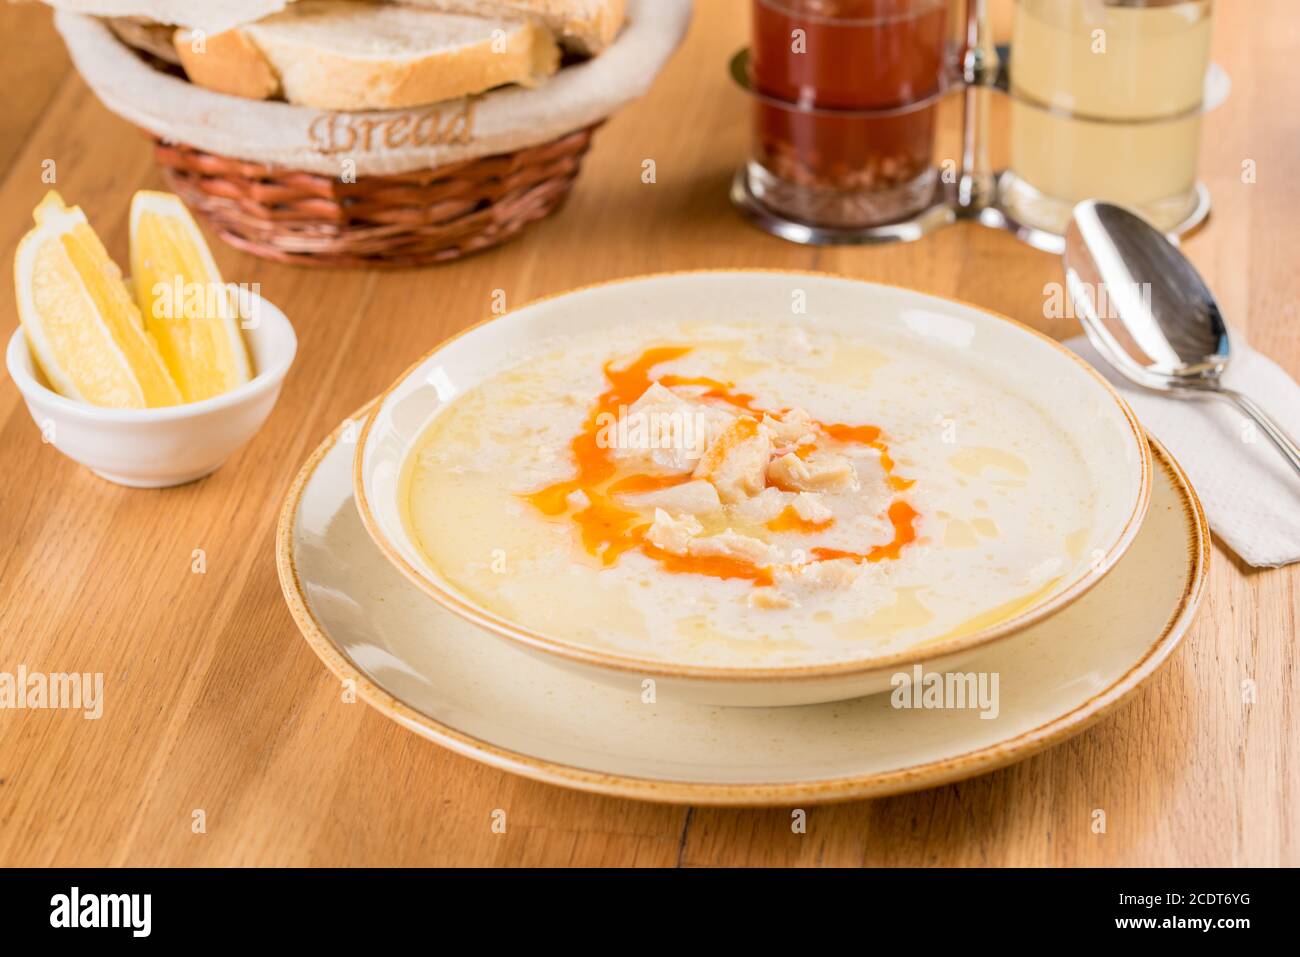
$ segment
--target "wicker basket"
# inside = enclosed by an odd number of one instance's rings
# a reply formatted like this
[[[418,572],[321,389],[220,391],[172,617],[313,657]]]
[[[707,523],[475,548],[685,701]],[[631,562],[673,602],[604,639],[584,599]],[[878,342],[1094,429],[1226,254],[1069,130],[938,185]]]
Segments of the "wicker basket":
[[[183,145],[156,140],[155,155],[169,186],[230,245],[264,258],[300,265],[367,268],[400,268],[450,261],[506,242],[530,223],[553,213],[567,197],[596,127],[592,126],[539,145],[426,170],[387,175],[357,176],[356,181],[228,158]]]
[[[596,126],[645,92],[685,34],[693,0],[628,0],[628,21],[613,44],[597,57],[564,64],[555,76],[533,88],[506,86],[461,99],[398,110],[330,112],[279,101],[246,100],[191,85],[177,67],[126,44],[101,18],[56,9],[55,22],[81,75],[105,106],[153,137],[157,159],[168,185],[228,243],[258,256],[295,264],[335,267],[407,267],[448,261],[500,244],[558,208],[569,193]]]

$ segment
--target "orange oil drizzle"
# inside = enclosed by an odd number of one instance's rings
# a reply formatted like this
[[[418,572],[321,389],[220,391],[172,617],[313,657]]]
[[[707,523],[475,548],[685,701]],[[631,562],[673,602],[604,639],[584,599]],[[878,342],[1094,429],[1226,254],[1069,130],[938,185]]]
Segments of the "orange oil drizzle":
[[[838,441],[871,445],[880,438],[881,431],[878,427],[869,425],[860,425],[856,426],[837,423],[820,424],[821,431]]]
[[[607,489],[610,494],[639,494],[657,491],[683,484],[692,480],[692,475],[688,473],[654,475],[646,474],[634,474],[615,481]]]
[[[873,547],[864,553],[853,552],[821,547],[813,548],[812,553],[816,560],[851,559],[860,563],[864,561],[874,563],[882,560],[899,558],[902,547],[914,541],[916,537],[914,521],[919,515],[909,504],[901,500],[895,500],[889,507],[887,514],[893,528],[893,539],[888,543]]]
[[[599,396],[582,429],[569,444],[579,471],[573,479],[551,485],[526,497],[546,515],[561,515],[567,508],[567,497],[575,491],[584,490],[591,498],[592,491],[613,476],[615,467],[607,449],[599,442],[600,424],[606,416],[616,416],[621,406],[629,406],[654,382],[649,373],[655,366],[686,354],[691,347],[661,347],[648,350],[623,369],[614,369],[611,361],[602,367],[611,386]]]
[[[765,527],[774,532],[792,532],[809,533],[826,529],[834,525],[834,517],[829,518],[821,522],[815,522],[802,518],[792,506],[786,506],[782,512],[775,518],[766,523]]]
[[[658,380],[660,384],[668,388],[676,386],[702,386],[706,390],[698,395],[701,399],[719,399],[743,410],[761,414],[765,411],[754,406],[755,398],[752,394],[734,392],[729,383],[703,376],[690,377],[668,374]]]
[[[655,378],[653,368],[691,352],[691,346],[651,347],[626,366],[616,369],[612,360],[602,367],[610,386],[601,393],[570,447],[577,469],[574,477],[523,496],[545,515],[557,516],[569,511],[573,494],[581,491],[587,503],[574,507],[572,518],[579,529],[584,549],[608,567],[629,550],[638,549],[669,572],[699,574],[722,579],[747,579],[758,585],[772,585],[772,568],[734,557],[679,555],[665,551],[644,539],[649,527],[641,514],[617,504],[613,495],[655,491],[691,481],[691,474],[652,475],[636,474],[615,479],[616,465],[599,439],[602,420],[635,402],[655,381],[667,388],[678,386],[702,387],[696,398],[717,400],[759,415],[766,411],[755,406],[755,396],[733,391],[732,385],[712,378],[666,374]],[[903,546],[915,540],[913,522],[917,514],[907,503],[896,499],[887,511],[894,528],[893,541],[861,553],[814,547],[814,561],[844,558],[870,562],[898,558]],[[914,483],[893,474],[895,464],[877,426],[834,423],[814,423],[818,431],[834,441],[867,445],[880,453],[880,463],[892,488],[903,491]],[[766,526],[772,530],[809,532],[828,528],[834,519],[821,523],[806,522],[789,506]],[[816,445],[804,445],[795,450],[802,459],[816,449]]]
[[[589,492],[590,505],[576,511],[572,517],[579,527],[584,547],[589,554],[600,558],[605,566],[613,564],[624,552],[643,544],[643,537],[649,527],[639,513],[621,508],[607,497]]]
[[[843,442],[863,444],[877,451],[881,467],[891,488],[897,491],[909,489],[914,484],[914,480],[902,478],[894,474],[896,464],[889,453],[887,445],[881,437],[881,431],[878,427],[867,425],[854,426],[836,423],[820,424],[820,429],[829,436]]]
[[[749,579],[756,585],[771,585],[773,581],[772,567],[757,565],[745,559],[718,555],[702,556],[680,555],[663,550],[648,542],[641,542],[642,552],[651,558],[659,561],[664,570],[675,573],[690,573],[725,579]]]

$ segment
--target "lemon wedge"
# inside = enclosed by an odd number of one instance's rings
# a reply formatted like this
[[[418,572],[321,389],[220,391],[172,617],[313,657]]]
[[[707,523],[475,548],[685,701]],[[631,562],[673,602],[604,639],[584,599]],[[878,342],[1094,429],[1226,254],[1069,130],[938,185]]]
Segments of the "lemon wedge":
[[[134,196],[130,212],[130,258],[136,301],[148,329],[187,403],[218,395],[250,380],[250,362],[239,324],[239,310],[231,290],[223,282],[209,250],[193,218],[177,196],[161,192],[140,190]]]
[[[59,192],[50,189],[33,210],[33,219],[37,225],[41,225],[45,220],[47,215],[65,213],[69,211]]]
[[[100,406],[138,408],[179,404],[183,399],[123,282],[122,277],[79,207],[67,207],[53,190],[33,211],[37,226],[22,237],[15,255],[15,285],[19,315],[32,354],[52,388],[66,396]]]

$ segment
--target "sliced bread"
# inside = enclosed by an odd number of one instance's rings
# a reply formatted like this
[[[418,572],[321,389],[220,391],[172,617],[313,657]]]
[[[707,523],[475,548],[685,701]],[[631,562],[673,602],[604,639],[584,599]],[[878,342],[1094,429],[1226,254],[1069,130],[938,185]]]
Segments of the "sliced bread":
[[[429,7],[451,13],[467,13],[481,16],[526,15],[536,18],[554,32],[565,46],[576,51],[592,55],[598,54],[611,44],[624,23],[627,0],[403,0],[414,5]]]
[[[279,78],[264,55],[247,34],[237,28],[211,36],[184,28],[175,30],[173,42],[181,64],[191,82],[220,92],[252,99],[268,99],[282,92]]]
[[[548,29],[527,18],[489,18],[447,14],[402,5],[361,3],[350,0],[301,0],[279,13],[194,45],[192,35],[179,31],[176,46],[191,81],[217,91],[262,98],[280,93],[292,103],[332,110],[391,109],[421,105],[478,93],[508,83],[531,85],[557,70],[560,53]]]

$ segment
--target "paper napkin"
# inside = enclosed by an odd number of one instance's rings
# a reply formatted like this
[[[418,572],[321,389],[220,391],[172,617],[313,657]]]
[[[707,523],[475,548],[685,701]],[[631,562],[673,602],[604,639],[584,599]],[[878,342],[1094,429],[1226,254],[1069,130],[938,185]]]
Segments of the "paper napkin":
[[[1213,531],[1249,565],[1275,567],[1300,560],[1300,478],[1254,422],[1230,403],[1214,398],[1191,400],[1170,398],[1139,388],[1115,372],[1082,335],[1064,344],[1089,362],[1109,380],[1131,405],[1142,424],[1170,451],[1186,471],[1201,500]],[[1249,396],[1276,418],[1292,436],[1300,435],[1300,386],[1277,364],[1234,337],[1231,361],[1223,384]]]

